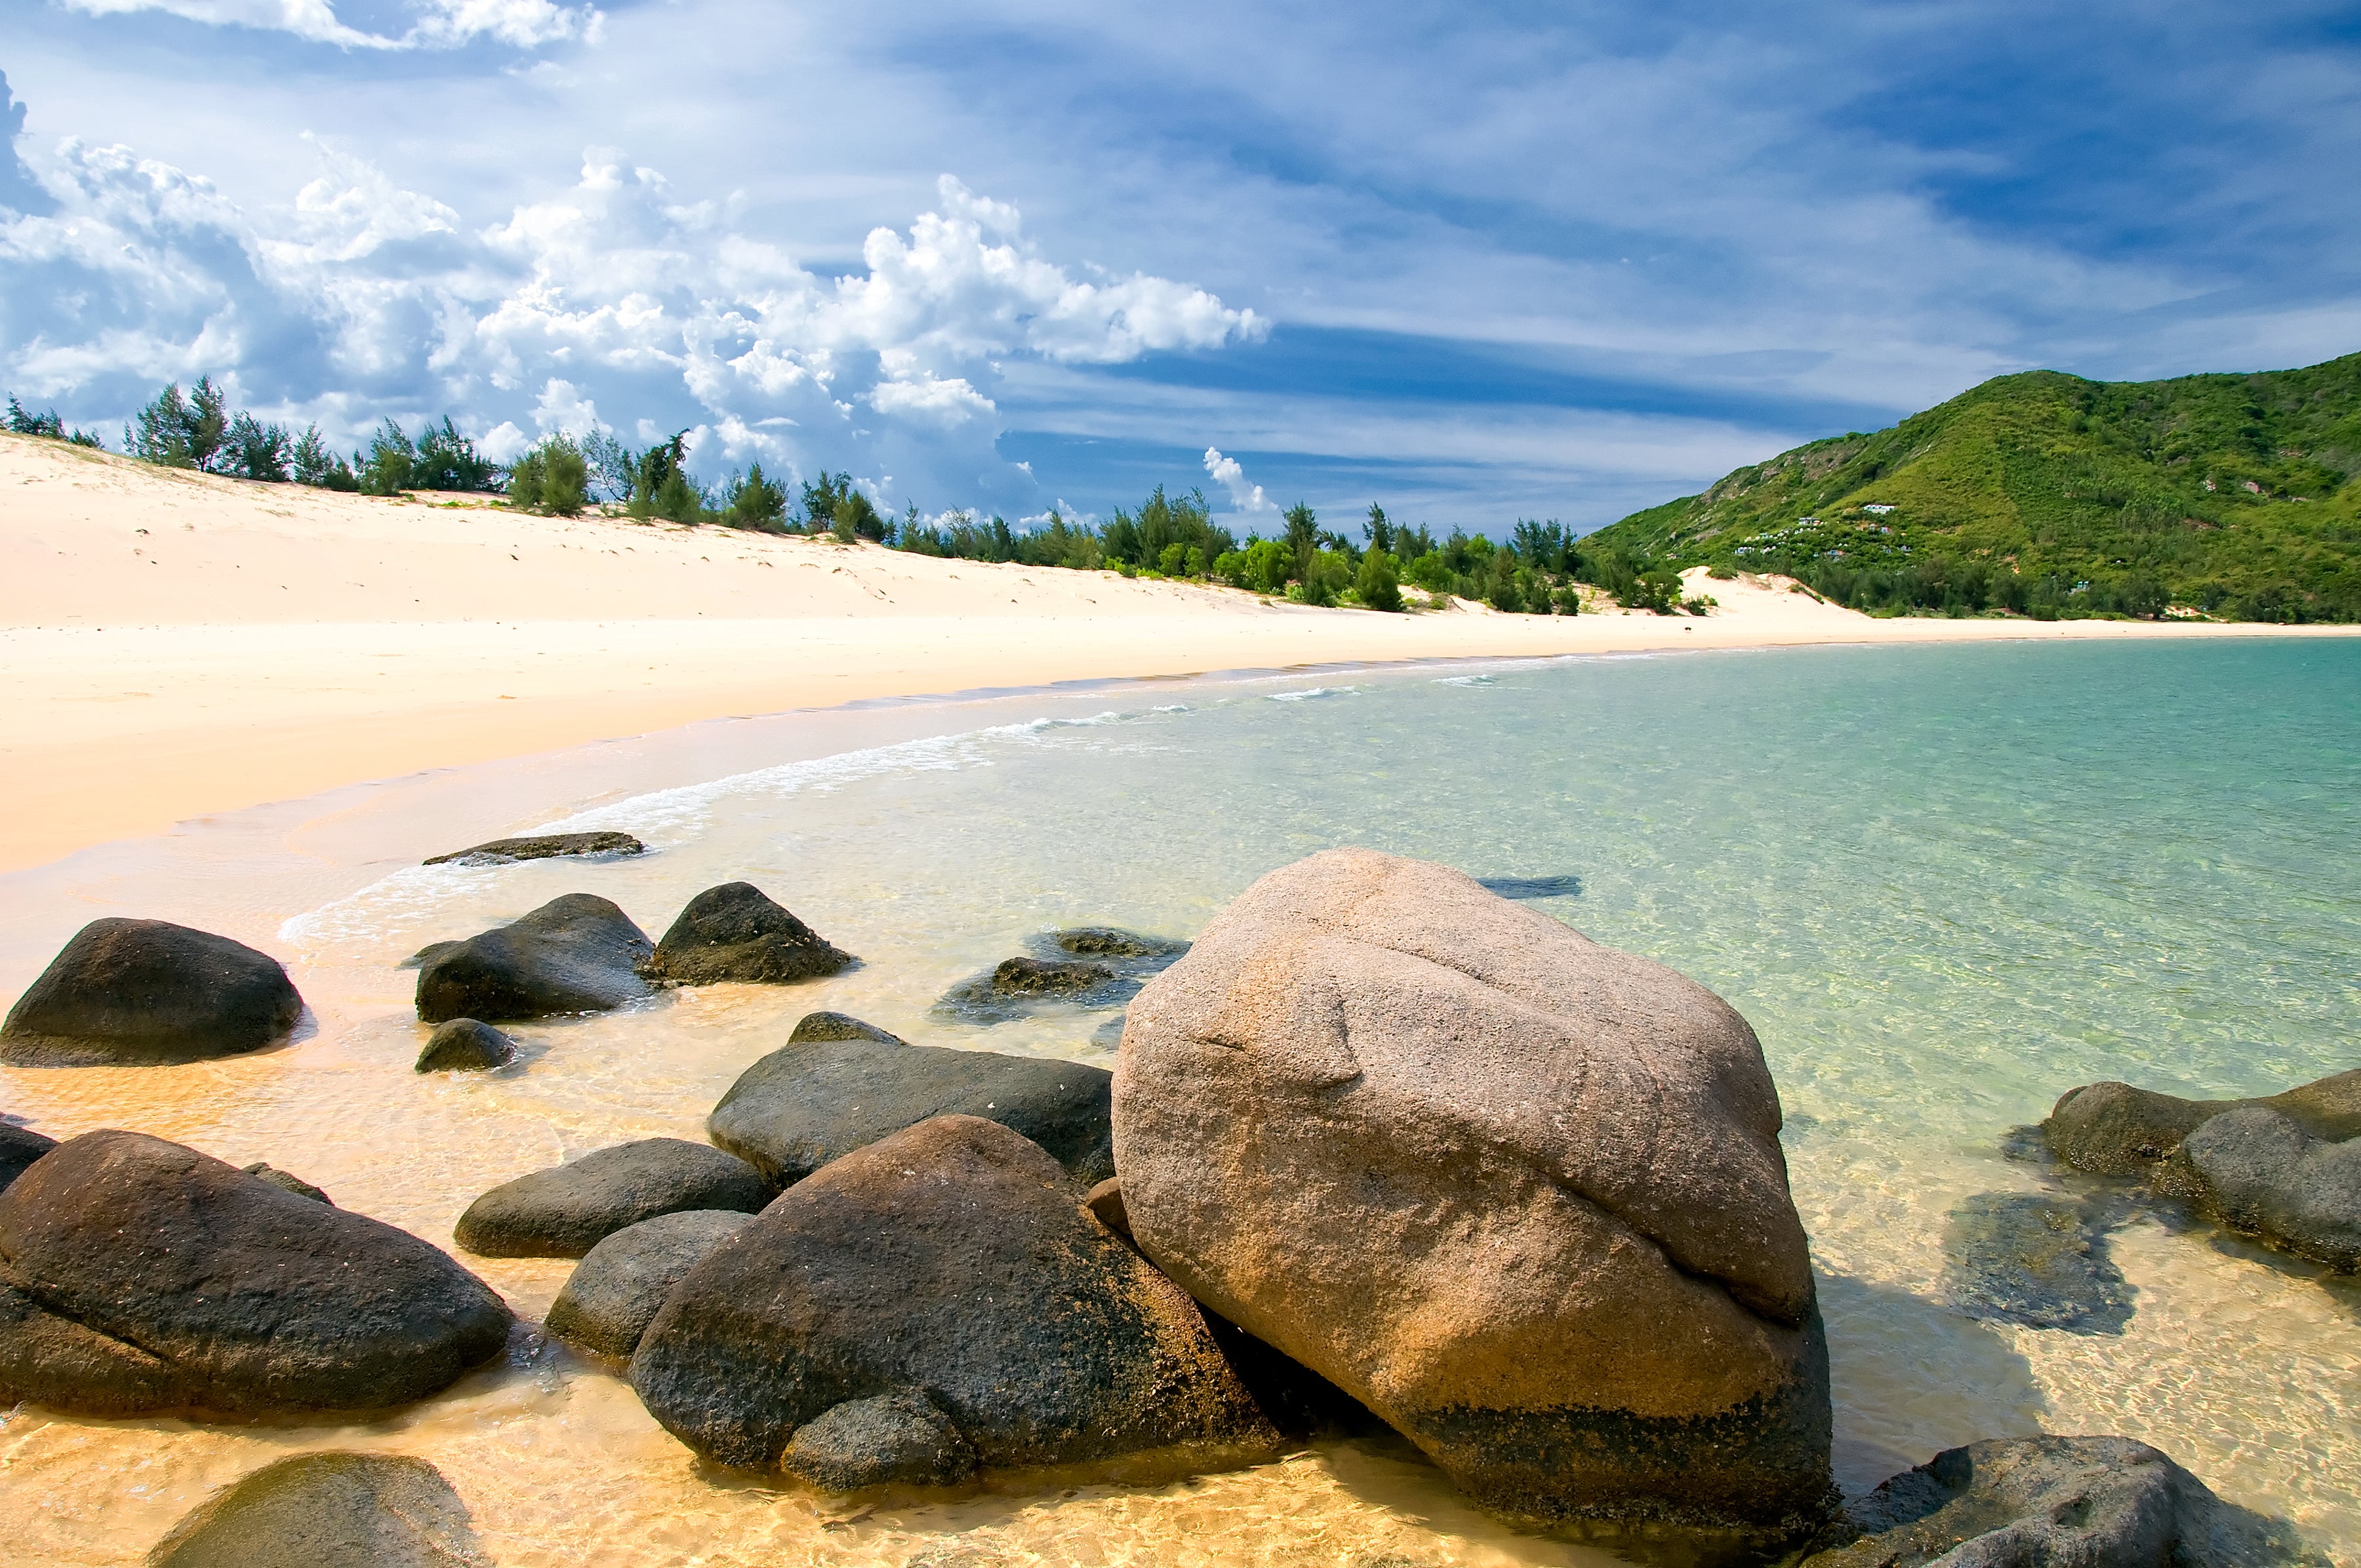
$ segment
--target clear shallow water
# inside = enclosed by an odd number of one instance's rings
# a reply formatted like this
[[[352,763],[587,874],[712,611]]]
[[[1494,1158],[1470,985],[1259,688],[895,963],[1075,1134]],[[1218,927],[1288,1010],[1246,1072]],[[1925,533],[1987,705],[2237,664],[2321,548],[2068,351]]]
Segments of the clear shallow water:
[[[1787,1108],[1794,1190],[1815,1244],[1837,1373],[1839,1480],[1856,1489],[1960,1441],[2036,1431],[2123,1432],[2161,1445],[2235,1499],[2291,1518],[2340,1559],[2361,1559],[2361,1292],[2241,1246],[2139,1218],[2111,1239],[2135,1306],[2121,1335],[2083,1335],[1971,1321],[1946,1299],[1944,1219],[1968,1195],[2042,1190],[2039,1169],[2001,1158],[1998,1139],[2075,1084],[2109,1076],[2202,1095],[2266,1092],[2361,1063],[2360,642],[1776,651],[1164,684],[741,725],[303,802],[5,880],[0,981],[13,995],[80,922],[100,913],[157,914],[228,931],[285,958],[316,1014],[306,1038],[267,1056],[181,1069],[0,1071],[0,1107],[54,1134],[126,1124],[300,1172],[351,1206],[442,1242],[469,1199],[496,1181],[629,1136],[697,1135],[713,1100],[807,1010],[836,1006],[920,1040],[1109,1061],[1100,1014],[1063,1013],[984,1028],[933,1014],[940,992],[1055,926],[1102,922],[1186,938],[1261,872],[1333,843],[1362,843],[1495,876],[1576,878],[1581,891],[1535,906],[1713,985],[1756,1025]],[[522,1340],[511,1363],[384,1426],[207,1429],[15,1414],[0,1424],[0,1498],[45,1561],[129,1562],[203,1492],[285,1449],[352,1444],[424,1453],[453,1477],[500,1563],[1568,1563],[1598,1554],[1489,1526],[1398,1448],[1346,1443],[1191,1486],[1018,1491],[830,1524],[801,1493],[716,1484],[603,1371]],[[528,1064],[489,1078],[418,1080],[404,955],[577,890],[613,896],[654,935],[697,889],[745,877],[867,961],[847,976],[797,988],[710,987],[586,1022],[522,1026]],[[631,829],[659,851],[632,861],[421,870],[406,862],[494,832],[545,826]],[[570,1264],[481,1261],[478,1270],[529,1317],[544,1310]]]

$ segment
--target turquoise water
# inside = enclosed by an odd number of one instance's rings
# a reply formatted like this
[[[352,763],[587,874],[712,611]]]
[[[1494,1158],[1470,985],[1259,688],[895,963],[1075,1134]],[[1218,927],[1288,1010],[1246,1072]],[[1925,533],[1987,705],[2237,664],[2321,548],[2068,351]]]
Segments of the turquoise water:
[[[2158,1443],[2236,1500],[2289,1517],[2341,1558],[2361,1559],[2361,1291],[2240,1245],[2138,1216],[2109,1239],[2134,1305],[2121,1333],[2075,1333],[1972,1320],[1953,1303],[1943,1245],[1947,1215],[1971,1194],[2043,1190],[2041,1168],[2001,1157],[2001,1139],[2076,1084],[2110,1077],[2194,1095],[2264,1093],[2361,1063],[2360,641],[1817,649],[1600,659],[1137,685],[896,715],[901,738],[782,762],[793,721],[743,731],[719,780],[676,765],[669,789],[618,791],[587,762],[505,778],[506,827],[622,827],[660,851],[633,862],[394,870],[355,855],[297,877],[281,864],[302,831],[273,828],[274,875],[210,895],[205,876],[110,859],[72,920],[139,902],[143,873],[192,909],[212,895],[291,965],[319,1018],[313,1036],[267,1058],[166,1073],[0,1074],[11,1110],[56,1133],[116,1120],[305,1173],[346,1202],[442,1241],[465,1201],[492,1181],[625,1136],[695,1132],[719,1092],[810,1007],[843,1007],[918,1040],[1110,1060],[1105,1014],[1054,1014],[990,1027],[944,1019],[934,999],[1049,927],[1096,921],[1189,937],[1260,872],[1321,848],[1354,842],[1497,876],[1576,880],[1535,907],[1710,984],[1753,1022],[1781,1089],[1796,1200],[1814,1238],[1837,1373],[1839,1479],[1856,1490],[1952,1442],[2038,1430],[2119,1431]],[[1340,1563],[1389,1552],[1412,1562],[1574,1562],[1581,1550],[1508,1535],[1455,1508],[1445,1488],[1383,1446],[1345,1445],[1191,1491],[1093,1490],[966,1515],[950,1508],[826,1530],[780,1499],[700,1481],[605,1375],[547,1349],[368,1439],[432,1456],[460,1484],[503,1562],[563,1561],[564,1518],[702,1520],[677,1552],[653,1534],[634,1562],[916,1561],[953,1535],[994,1561],[1166,1561],[1184,1535],[1204,1562],[1268,1562],[1296,1529]],[[846,977],[791,990],[714,987],[601,1018],[519,1030],[535,1054],[522,1072],[467,1082],[413,1080],[403,954],[575,890],[611,895],[654,932],[699,888],[744,876],[867,961]],[[161,1519],[254,1456],[212,1433],[16,1416],[0,1489],[38,1475],[62,1560],[107,1562],[112,1521]],[[566,1266],[524,1262],[483,1270],[528,1313],[545,1306]],[[53,940],[0,942],[7,981],[21,986]],[[469,785],[445,777],[412,814],[447,813]],[[136,1473],[153,1508],[109,1510]]]

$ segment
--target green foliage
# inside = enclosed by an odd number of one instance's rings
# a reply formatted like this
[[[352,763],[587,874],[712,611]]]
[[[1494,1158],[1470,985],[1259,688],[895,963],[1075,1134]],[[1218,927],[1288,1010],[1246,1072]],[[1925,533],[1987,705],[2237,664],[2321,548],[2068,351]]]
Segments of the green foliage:
[[[1333,550],[1318,550],[1313,553],[1300,579],[1289,591],[1290,598],[1307,606],[1334,607],[1354,583],[1354,565],[1344,553]]]
[[[507,493],[511,506],[566,517],[580,515],[588,499],[589,469],[580,444],[563,433],[548,437],[520,457],[508,470]]]
[[[417,449],[398,422],[388,416],[373,434],[366,456],[357,456],[355,470],[360,492],[379,496],[396,496],[412,487],[412,476],[417,461]]]
[[[1373,527],[1371,546],[1363,554],[1354,585],[1356,596],[1364,606],[1374,610],[1400,612],[1403,608],[1394,560],[1388,551],[1376,543],[1377,532]],[[1382,524],[1382,513],[1373,507],[1373,522]]]
[[[478,453],[472,440],[457,432],[451,416],[445,415],[440,425],[426,425],[415,445],[412,471],[406,488],[435,491],[480,492],[499,489],[497,466]]]
[[[2160,615],[2174,605],[2246,620],[2361,620],[2361,354],[2299,370],[2106,384],[2047,371],[1999,378],[1885,431],[1818,441],[1726,477],[1704,493],[1634,514],[1583,542],[1587,550],[1621,551],[1635,558],[1791,573],[1830,599],[1873,612]]]
[[[787,498],[785,489],[766,478],[758,461],[742,478],[734,475],[726,488],[721,521],[735,527],[774,532],[784,532]]]
[[[1135,513],[1117,509],[1099,535],[1104,559],[1143,569],[1161,570],[1161,562],[1174,544],[1180,545],[1180,571],[1186,572],[1190,550],[1199,551],[1207,564],[1236,549],[1234,534],[1210,522],[1210,510],[1201,490],[1192,489],[1187,496],[1172,497],[1159,485]]]
[[[664,495],[667,484],[677,477],[686,481],[682,472],[686,430],[668,440],[654,445],[640,455],[632,467],[629,488],[629,514],[643,520],[662,515],[674,521],[686,521],[674,514],[682,510],[681,488],[675,486],[668,499],[673,510],[663,510],[659,498]]]
[[[686,525],[703,523],[708,510],[704,491],[676,465],[670,467],[647,499],[647,511],[642,515]]]
[[[211,471],[222,446],[227,429],[223,393],[206,378],[202,378],[191,395],[183,396],[177,383],[170,384],[157,398],[137,411],[125,432],[126,451],[141,460],[161,466]]]
[[[104,442],[96,435],[76,427],[69,433],[53,407],[38,415],[27,411],[13,394],[7,400],[6,429],[15,434],[59,440],[93,449],[104,450]]]
[[[627,502],[632,498],[640,458],[611,432],[594,432],[583,437],[579,443],[588,470],[589,491],[592,499],[611,502]]]
[[[242,410],[231,417],[217,461],[217,471],[258,482],[285,483],[290,479],[289,466],[291,441],[287,429],[279,423],[264,424]]]
[[[357,480],[346,460],[329,447],[314,423],[292,443],[288,462],[293,482],[311,487],[347,492],[357,489]]]

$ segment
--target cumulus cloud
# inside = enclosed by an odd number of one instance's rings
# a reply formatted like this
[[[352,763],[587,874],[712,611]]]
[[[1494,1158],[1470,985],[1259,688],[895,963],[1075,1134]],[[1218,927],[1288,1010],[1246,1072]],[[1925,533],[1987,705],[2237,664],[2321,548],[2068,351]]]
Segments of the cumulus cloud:
[[[1151,276],[1082,278],[1023,236],[1019,213],[945,178],[939,209],[867,236],[865,274],[822,278],[615,149],[590,148],[574,185],[472,229],[442,201],[402,187],[368,162],[321,145],[318,174],[284,207],[249,214],[201,179],[125,148],[67,144],[41,162],[41,190],[56,211],[0,216],[0,377],[88,416],[117,421],[163,380],[214,374],[256,408],[356,438],[379,417],[433,418],[450,411],[504,457],[528,444],[527,430],[580,434],[625,420],[642,443],[688,429],[693,456],[874,474],[880,503],[1038,508],[1035,477],[994,450],[1003,422],[991,390],[1004,359],[1105,366],[1161,349],[1213,349],[1261,337],[1265,323],[1188,284]]]
[[[281,31],[307,40],[350,49],[391,49],[453,47],[489,38],[522,49],[576,38],[596,41],[604,17],[595,8],[561,6],[549,0],[418,0],[419,19],[399,35],[373,33],[349,27],[338,19],[329,0],[66,0],[73,8],[94,15],[155,10],[206,24]]]
[[[1243,512],[1258,512],[1275,510],[1272,503],[1267,500],[1262,486],[1248,484],[1240,463],[1210,446],[1203,455],[1203,465],[1210,477],[1225,488],[1237,510]]]

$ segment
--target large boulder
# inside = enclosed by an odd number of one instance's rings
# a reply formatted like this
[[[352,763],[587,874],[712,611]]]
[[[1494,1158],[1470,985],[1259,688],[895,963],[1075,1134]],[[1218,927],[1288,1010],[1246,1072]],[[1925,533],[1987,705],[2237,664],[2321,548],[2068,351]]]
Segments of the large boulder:
[[[748,1067],[717,1105],[707,1124],[713,1143],[752,1163],[781,1185],[792,1184],[849,1152],[939,1114],[972,1115],[1001,1123],[1041,1146],[1082,1180],[1094,1181],[1113,1174],[1109,1074],[1105,1070],[1061,1060],[916,1046],[837,1014],[807,1017],[787,1045]]]
[[[423,864],[458,863],[479,866],[500,865],[540,859],[585,856],[620,858],[642,854],[646,846],[632,835],[616,831],[589,832],[518,837],[493,840],[467,849],[428,858]]]
[[[620,907],[600,896],[577,894],[561,896],[510,924],[463,940],[433,945],[422,953],[415,999],[417,1015],[431,1025],[463,1016],[494,1022],[609,1010],[651,993],[638,968],[653,951],[653,944]]]
[[[554,1303],[545,1321],[549,1332],[586,1350],[620,1358],[631,1356],[650,1322],[677,1283],[731,1235],[752,1221],[750,1214],[739,1212],[695,1210],[663,1214],[623,1228],[601,1239],[585,1254]]]
[[[304,1004],[282,967],[273,959],[232,939],[167,922],[108,917],[92,921],[71,938],[0,1023],[0,1060],[25,1066],[182,1063],[251,1051],[284,1040],[299,1020]]]
[[[2234,1230],[2257,1236],[2267,1244],[2349,1273],[2361,1269],[2361,1136],[2335,1143],[2313,1137],[2301,1124],[2263,1101],[2233,1107],[2202,1122],[2160,1165],[2156,1183],[2160,1190],[2193,1200],[2201,1210]]]
[[[748,1163],[718,1148],[673,1138],[654,1138],[601,1149],[561,1166],[525,1175],[489,1190],[473,1201],[454,1228],[459,1245],[478,1255],[582,1257],[605,1237],[655,1216],[696,1209],[756,1212],[774,1195],[771,1183]]]
[[[707,890],[686,905],[643,968],[648,977],[673,985],[698,985],[722,982],[787,983],[836,974],[858,962],[750,883],[739,882]]]
[[[0,1193],[0,1398],[109,1416],[159,1410],[379,1409],[434,1395],[504,1347],[511,1318],[499,1298],[442,1252],[393,1227],[295,1193],[195,1151],[141,1134],[103,1130],[61,1143]]]
[[[2190,1100],[2110,1080],[2070,1089],[2040,1126],[2050,1150],[2068,1165],[2096,1175],[2145,1175],[2208,1120],[2241,1106],[2261,1106],[2290,1119],[2311,1137],[2334,1143],[2361,1136],[2361,1069],[2356,1068],[2269,1097],[2251,1100]]]
[[[56,1141],[29,1128],[0,1121],[0,1190],[3,1190],[36,1160],[56,1146]]]
[[[1777,1097],[1752,1028],[1713,993],[1662,966],[1609,948],[1440,866],[1350,850],[1329,851],[1264,876],[1131,1004],[1116,1071],[1114,1135],[1126,1222],[1145,1255],[1214,1312],[1326,1377],[1404,1433],[1482,1504],[1513,1515],[1660,1519],[1786,1537],[1817,1526],[1832,1502],[1828,1376],[1806,1242],[1786,1187]]]
[[[489,1568],[489,1559],[480,1549],[467,1508],[434,1465],[414,1457],[345,1452],[302,1453],[267,1464],[215,1494],[181,1519],[150,1552],[147,1568]]]
[[[998,1467],[1081,1462],[1178,1444],[1265,1450],[1275,1439],[1187,1296],[1088,1215],[1067,1172],[1043,1150],[1009,1128],[972,1116],[937,1117],[845,1156],[790,1190],[681,1280],[646,1332],[631,1362],[631,1380],[651,1413],[697,1453],[730,1466],[775,1468],[799,1431],[843,1404],[923,1388],[983,1464]]]
[[[1855,1539],[1804,1558],[1803,1568],[2246,1568],[2318,1561],[2284,1525],[2220,1500],[2198,1479],[2158,1451],[2124,1437],[2040,1437],[1981,1442],[1944,1452],[1927,1464],[1888,1480],[1850,1508],[1838,1535]]]

